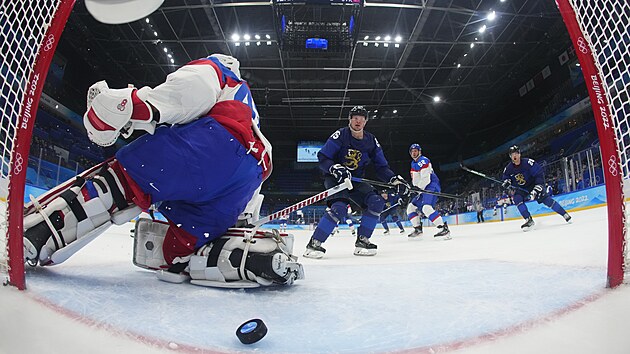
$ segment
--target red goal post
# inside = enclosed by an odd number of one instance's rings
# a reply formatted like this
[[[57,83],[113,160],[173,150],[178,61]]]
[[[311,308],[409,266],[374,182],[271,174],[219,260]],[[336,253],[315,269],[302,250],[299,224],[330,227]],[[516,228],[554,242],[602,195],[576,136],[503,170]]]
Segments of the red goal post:
[[[624,182],[628,191],[630,144],[630,3],[626,0],[555,0],[567,28],[581,66],[591,101],[601,147],[602,165],[606,187],[609,239],[607,285],[614,288],[624,282],[624,273],[629,264],[628,256],[627,233],[624,194]]]
[[[26,175],[33,128],[40,97],[53,56],[61,35],[76,0],[6,0],[0,6],[0,42],[2,63],[0,69],[0,85],[2,89],[0,100],[1,113],[0,142],[3,151],[1,171],[1,197],[6,199],[3,218],[0,222],[0,228],[5,234],[0,242],[0,273],[7,277],[5,283],[13,285],[20,289],[25,289],[23,253],[23,212]]]

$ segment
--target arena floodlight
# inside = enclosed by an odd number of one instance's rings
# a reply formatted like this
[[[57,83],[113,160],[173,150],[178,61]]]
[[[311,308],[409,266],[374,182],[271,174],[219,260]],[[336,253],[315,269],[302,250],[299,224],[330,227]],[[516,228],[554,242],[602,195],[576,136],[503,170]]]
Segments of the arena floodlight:
[[[433,99],[434,102],[437,103],[441,101],[441,97],[439,96],[434,96]]]
[[[494,21],[492,20],[496,19],[496,13],[497,12],[493,11],[488,14],[487,19],[489,21]]]
[[[395,37],[395,42],[400,43],[402,39],[403,38],[399,35]]]
[[[235,35],[234,33],[231,37],[232,40],[236,42],[237,41],[239,41],[240,37],[239,35],[235,33]]]
[[[479,33],[483,33],[485,32],[487,28],[485,24],[483,25],[479,28]]]
[[[391,40],[391,36],[388,35],[384,37],[385,41],[390,41]]]
[[[251,38],[249,34],[246,34],[243,36],[244,40],[248,41],[246,40],[250,40],[250,38]]]

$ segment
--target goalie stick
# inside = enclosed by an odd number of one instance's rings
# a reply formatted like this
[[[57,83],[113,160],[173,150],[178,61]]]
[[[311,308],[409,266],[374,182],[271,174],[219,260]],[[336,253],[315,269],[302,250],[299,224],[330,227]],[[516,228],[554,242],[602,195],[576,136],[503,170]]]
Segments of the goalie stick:
[[[485,174],[481,172],[476,171],[469,168],[460,163],[460,167],[464,170],[471,173],[499,184],[500,185],[504,184],[502,183],[504,182],[497,179],[496,179]],[[511,188],[525,192],[530,195],[530,191],[521,187],[511,185],[507,188]]]
[[[429,191],[419,188],[415,186],[409,186],[412,192],[420,193],[424,193],[441,197],[447,198],[458,199],[462,199],[463,197],[459,195],[450,194],[446,193],[439,192]],[[369,183],[369,184],[381,187],[392,188],[396,188],[396,185],[389,183],[378,181],[363,178],[355,177],[351,177],[352,181]]]

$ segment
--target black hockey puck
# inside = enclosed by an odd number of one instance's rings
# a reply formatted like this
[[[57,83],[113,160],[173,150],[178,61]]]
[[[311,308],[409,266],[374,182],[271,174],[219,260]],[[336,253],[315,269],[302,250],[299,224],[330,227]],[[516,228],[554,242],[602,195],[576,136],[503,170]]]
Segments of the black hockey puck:
[[[236,332],[236,335],[240,341],[244,344],[252,344],[258,341],[264,337],[267,333],[267,327],[261,319],[253,319],[246,322],[239,326]]]

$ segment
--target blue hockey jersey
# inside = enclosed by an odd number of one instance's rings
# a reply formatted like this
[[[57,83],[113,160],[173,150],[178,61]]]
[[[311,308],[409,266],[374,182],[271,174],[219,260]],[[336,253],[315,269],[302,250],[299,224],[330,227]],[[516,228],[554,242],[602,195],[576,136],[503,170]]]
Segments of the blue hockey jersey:
[[[371,133],[364,131],[363,139],[360,140],[353,137],[349,127],[344,127],[334,132],[329,138],[322,148],[318,153],[319,167],[324,173],[328,173],[331,166],[335,164],[341,164],[351,171],[352,175],[356,177],[364,177],[366,167],[370,164],[374,165],[378,178],[384,181],[388,181],[395,175],[390,168],[379,143],[375,137]]]
[[[544,185],[544,174],[541,166],[532,159],[528,158],[521,158],[521,162],[518,166],[511,162],[506,166],[503,172],[503,179],[510,179],[513,186],[517,186],[525,189],[531,191],[535,185]]]

